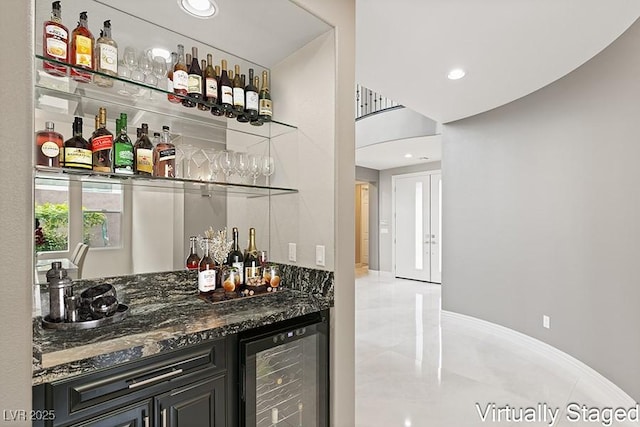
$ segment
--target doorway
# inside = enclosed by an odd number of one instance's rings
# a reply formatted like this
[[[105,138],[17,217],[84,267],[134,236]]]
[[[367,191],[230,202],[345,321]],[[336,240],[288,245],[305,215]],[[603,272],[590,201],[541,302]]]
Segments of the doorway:
[[[442,184],[440,171],[431,171],[393,176],[393,240],[394,246],[393,253],[394,277],[436,283],[441,283],[442,260],[441,255],[441,188]]]
[[[367,274],[369,263],[369,184],[362,182],[356,182],[355,191],[355,256],[356,270],[357,274]]]

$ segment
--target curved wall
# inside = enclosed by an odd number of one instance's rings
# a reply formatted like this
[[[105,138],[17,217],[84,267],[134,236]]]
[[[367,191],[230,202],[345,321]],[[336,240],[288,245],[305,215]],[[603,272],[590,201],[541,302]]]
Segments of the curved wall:
[[[362,117],[356,121],[356,148],[360,148],[366,146],[389,141],[427,135],[432,135],[436,133],[436,122],[426,117],[407,108],[400,107],[387,110],[382,110],[377,113]]]
[[[617,40],[593,59],[560,80],[526,97],[489,112],[445,125],[443,131],[443,219],[444,253],[442,301],[443,309],[473,316],[511,328],[546,342],[586,363],[622,388],[636,400],[640,400],[640,308],[640,242],[640,54],[640,23],[636,22]],[[551,316],[551,329],[543,329],[542,315]]]

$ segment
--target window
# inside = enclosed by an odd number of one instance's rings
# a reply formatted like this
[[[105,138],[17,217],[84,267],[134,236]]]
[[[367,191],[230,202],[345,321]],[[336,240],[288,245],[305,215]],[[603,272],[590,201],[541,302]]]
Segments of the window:
[[[35,248],[36,252],[44,252],[67,251],[69,246],[68,238],[69,234],[69,187],[67,181],[63,181],[48,179],[35,179],[35,216],[36,224],[33,229],[37,229],[38,222],[41,230],[36,230],[36,239]]]
[[[83,241],[92,248],[107,247],[117,248],[122,246],[122,228],[123,196],[122,185],[109,183],[85,182],[82,186],[83,232]]]

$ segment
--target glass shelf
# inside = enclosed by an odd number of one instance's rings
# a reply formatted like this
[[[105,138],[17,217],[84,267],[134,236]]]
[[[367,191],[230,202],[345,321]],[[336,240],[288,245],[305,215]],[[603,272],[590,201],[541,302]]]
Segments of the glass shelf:
[[[231,183],[180,178],[168,178],[118,174],[66,168],[54,168],[42,166],[35,166],[34,177],[40,179],[67,181],[77,180],[82,182],[105,183],[112,183],[116,182],[125,185],[138,186],[148,188],[162,190],[198,193],[204,196],[219,195],[237,196],[251,198],[297,193],[298,189],[279,187],[274,187],[235,183]]]

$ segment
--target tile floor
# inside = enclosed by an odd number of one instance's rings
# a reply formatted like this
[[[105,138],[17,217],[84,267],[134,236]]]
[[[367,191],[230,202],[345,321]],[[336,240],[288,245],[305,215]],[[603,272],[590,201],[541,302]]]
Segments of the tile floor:
[[[585,426],[598,427],[604,425],[640,427],[640,421],[610,424],[589,420],[572,422],[567,419],[567,404],[575,402],[593,407],[629,407],[635,403],[630,398],[613,395],[557,354],[535,351],[528,345],[497,329],[475,324],[473,320],[457,318],[440,312],[440,285],[395,279],[361,269],[356,274],[356,421],[357,427],[496,426]],[[491,411],[484,423],[481,419],[477,403],[482,411],[492,402],[500,407],[527,408],[546,403],[550,409],[560,408],[555,423],[551,424],[551,416],[539,422],[493,421]]]

